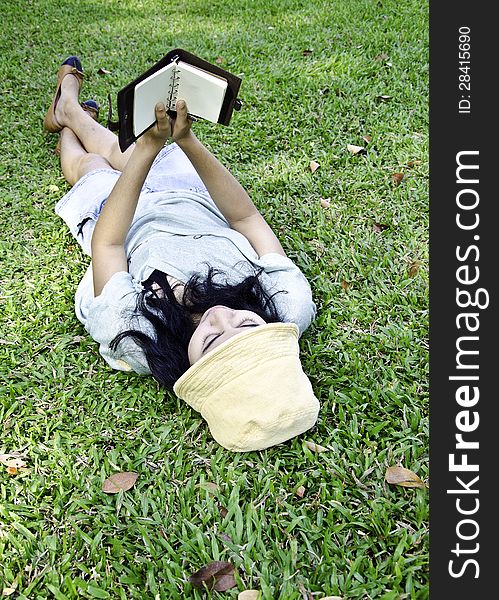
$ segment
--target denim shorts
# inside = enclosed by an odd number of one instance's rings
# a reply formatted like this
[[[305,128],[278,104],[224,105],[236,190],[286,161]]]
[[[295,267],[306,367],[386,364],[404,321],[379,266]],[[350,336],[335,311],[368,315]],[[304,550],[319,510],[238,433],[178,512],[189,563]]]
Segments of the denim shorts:
[[[69,227],[71,233],[78,242],[86,254],[90,255],[90,244],[92,232],[98,217],[121,172],[110,168],[102,168],[90,172],[83,176],[60,201],[56,204],[55,211]],[[159,152],[152,165],[141,191],[141,195],[154,192],[178,190],[188,190],[207,194],[206,188],[184,152],[174,142],[164,148]]]

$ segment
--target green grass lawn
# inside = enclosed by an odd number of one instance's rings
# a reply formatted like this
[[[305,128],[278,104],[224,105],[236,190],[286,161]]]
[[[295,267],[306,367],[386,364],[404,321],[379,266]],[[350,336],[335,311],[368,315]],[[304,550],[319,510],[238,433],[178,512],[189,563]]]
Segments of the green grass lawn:
[[[419,0],[244,0],[240,1],[88,0],[0,0],[1,233],[0,238],[0,454],[21,453],[26,467],[11,475],[0,465],[0,595],[24,600],[236,598],[244,590],[261,590],[260,599],[311,600],[333,595],[346,599],[424,599],[428,597],[428,491],[386,484],[385,470],[398,464],[428,479],[428,6]],[[275,230],[288,255],[296,261],[310,281],[318,308],[317,319],[301,339],[302,361],[322,405],[317,427],[298,438],[266,451],[232,455],[213,442],[201,417],[172,395],[161,393],[152,379],[110,371],[73,313],[73,294],[88,262],[52,209],[67,188],[53,150],[57,139],[42,132],[42,120],[52,95],[58,66],[69,54],[79,54],[87,75],[81,99],[94,97],[106,108],[106,99],[173,48],[182,47],[241,76],[243,108],[227,128],[196,122],[196,133],[237,176]],[[222,592],[196,590],[187,578],[203,566],[217,560],[234,564],[236,586]],[[133,489],[110,496],[101,491],[103,481],[117,471],[135,471],[139,475]],[[316,453],[304,442],[313,442],[327,449]],[[353,155],[347,145],[363,146],[366,151]],[[311,160],[321,165],[312,173]]]

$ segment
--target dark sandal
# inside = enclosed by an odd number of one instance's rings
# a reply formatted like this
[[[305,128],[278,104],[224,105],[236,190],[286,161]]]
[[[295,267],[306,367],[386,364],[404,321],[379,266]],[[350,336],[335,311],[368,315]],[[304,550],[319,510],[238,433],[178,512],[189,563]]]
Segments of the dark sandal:
[[[93,99],[89,99],[81,103],[80,104],[83,110],[89,114],[95,121],[98,121],[100,108],[99,104]],[[60,155],[61,145],[61,138],[59,135],[59,139],[57,144],[55,150],[54,149],[55,154]]]
[[[84,111],[88,113],[95,121],[98,121],[100,108],[99,104],[93,99],[90,99],[85,101],[80,104]]]
[[[61,94],[61,90],[60,90],[62,81],[66,75],[73,75],[78,79],[80,89],[81,87],[84,76],[81,63],[78,57],[74,56],[70,56],[63,62],[58,71],[57,76],[57,87],[51,104],[44,118],[44,129],[49,132],[54,133],[59,132],[62,128],[62,127],[55,118],[55,109]]]

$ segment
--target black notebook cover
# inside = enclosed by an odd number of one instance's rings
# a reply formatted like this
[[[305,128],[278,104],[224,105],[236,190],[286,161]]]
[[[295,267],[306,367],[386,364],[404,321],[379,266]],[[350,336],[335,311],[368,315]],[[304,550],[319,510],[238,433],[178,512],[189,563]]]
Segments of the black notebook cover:
[[[225,79],[228,83],[218,121],[219,124],[228,125],[234,110],[240,110],[241,103],[237,96],[241,83],[241,79],[218,66],[210,63],[182,49],[174,49],[166,54],[162,59],[118,92],[117,97],[118,121],[113,124],[109,119],[108,128],[118,132],[119,146],[123,153],[139,136],[134,136],[133,113],[135,86],[173,61],[178,59]]]

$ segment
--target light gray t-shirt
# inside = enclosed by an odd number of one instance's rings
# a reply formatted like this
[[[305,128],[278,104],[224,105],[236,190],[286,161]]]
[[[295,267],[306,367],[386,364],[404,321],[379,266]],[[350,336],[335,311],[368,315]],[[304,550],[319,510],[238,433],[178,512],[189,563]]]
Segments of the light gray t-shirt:
[[[144,353],[130,337],[122,341],[114,353],[108,345],[121,332],[128,329],[139,329],[151,335],[152,331],[146,319],[133,314],[138,296],[143,289],[142,283],[157,269],[185,283],[194,274],[206,274],[210,266],[223,272],[229,283],[238,283],[257,269],[264,269],[259,279],[267,293],[276,294],[273,299],[278,311],[285,321],[297,323],[301,334],[311,324],[316,312],[309,284],[297,266],[289,258],[273,253],[259,257],[249,242],[243,235],[232,229],[208,194],[184,190],[172,192],[154,192],[141,195],[134,218],[125,243],[128,260],[128,272],[116,272],[104,287],[101,294],[94,298],[91,265],[78,287],[75,298],[76,315],[93,339],[99,343],[99,352],[110,366],[116,369],[146,374],[150,373]]]

